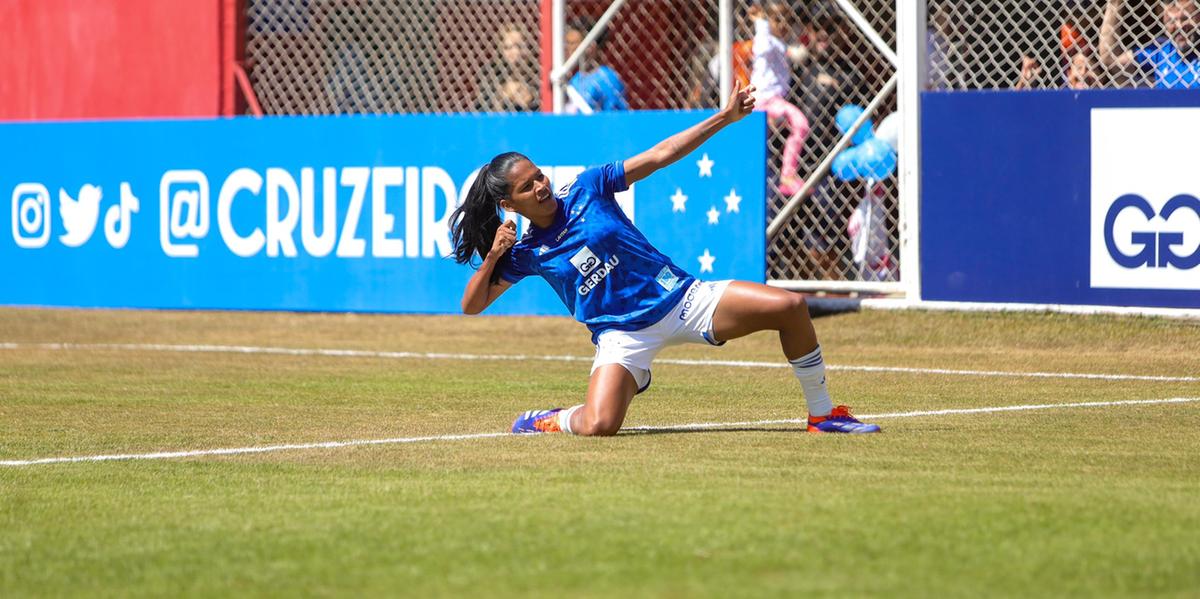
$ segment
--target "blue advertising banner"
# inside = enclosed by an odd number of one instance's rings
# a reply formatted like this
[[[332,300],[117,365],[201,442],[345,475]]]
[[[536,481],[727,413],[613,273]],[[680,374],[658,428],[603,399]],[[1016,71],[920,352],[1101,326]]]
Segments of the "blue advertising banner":
[[[925,92],[922,97],[921,294],[929,300],[1200,308],[1200,158],[1195,145],[1200,136],[1200,89],[1059,91]]]
[[[0,304],[49,306],[457,313],[463,287],[473,271],[450,260],[449,217],[481,165],[501,151],[522,151],[538,164],[558,188],[588,166],[626,159],[706,117],[706,113],[640,112],[571,117],[540,115],[432,115],[2,124],[0,188],[9,193],[12,208],[0,211]],[[618,202],[648,239],[680,266],[700,278],[763,280],[765,273],[765,118],[756,113],[721,132],[696,152],[618,195]],[[531,279],[514,287],[487,312],[503,314],[567,314],[547,284]]]

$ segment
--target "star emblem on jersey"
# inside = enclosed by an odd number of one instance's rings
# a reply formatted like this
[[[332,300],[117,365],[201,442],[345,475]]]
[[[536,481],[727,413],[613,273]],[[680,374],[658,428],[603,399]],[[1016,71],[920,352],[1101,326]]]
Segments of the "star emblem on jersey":
[[[719,223],[719,219],[720,213],[714,205],[706,213],[709,225],[715,225]]]
[[[705,248],[704,253],[698,259],[700,266],[700,273],[713,272],[713,264],[716,260],[715,256],[712,256],[707,248]]]
[[[712,177],[712,168],[715,162],[710,159],[708,154],[704,153],[699,161],[696,162],[699,168],[699,177]]]
[[[672,212],[685,212],[686,208],[686,202],[689,198],[685,195],[684,195],[681,189],[677,187],[675,194],[670,197],[673,204],[672,208]]]
[[[726,212],[739,212],[739,207],[742,197],[737,194],[736,190],[731,188],[729,194],[724,197],[724,199],[726,206]]]

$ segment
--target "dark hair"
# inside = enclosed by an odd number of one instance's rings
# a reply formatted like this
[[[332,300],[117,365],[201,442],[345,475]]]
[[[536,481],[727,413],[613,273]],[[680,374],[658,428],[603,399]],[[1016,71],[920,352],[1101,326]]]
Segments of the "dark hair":
[[[580,16],[572,19],[567,23],[565,30],[574,30],[579,32],[581,37],[586,37],[589,32],[595,27],[597,21],[587,16]],[[595,40],[595,47],[600,50],[607,44],[609,32],[609,27],[606,26],[604,30],[599,33]]]
[[[528,158],[519,152],[506,152],[496,156],[481,168],[462,202],[450,215],[450,230],[454,247],[453,256],[457,263],[474,265],[474,258],[477,254],[481,261],[487,255],[494,241],[497,228],[502,224],[499,202],[510,195],[510,185],[508,177],[513,165]],[[507,254],[500,258],[489,279],[490,284],[498,283],[500,270],[510,262]]]

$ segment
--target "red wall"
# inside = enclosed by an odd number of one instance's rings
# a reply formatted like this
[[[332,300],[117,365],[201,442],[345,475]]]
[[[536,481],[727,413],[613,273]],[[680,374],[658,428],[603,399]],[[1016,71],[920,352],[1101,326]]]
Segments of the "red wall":
[[[223,0],[0,0],[0,120],[197,116],[220,115],[223,72],[221,22]]]

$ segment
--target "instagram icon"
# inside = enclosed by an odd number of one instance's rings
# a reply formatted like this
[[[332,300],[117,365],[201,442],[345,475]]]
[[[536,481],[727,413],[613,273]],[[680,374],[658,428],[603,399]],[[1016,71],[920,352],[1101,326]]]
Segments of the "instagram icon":
[[[12,195],[12,232],[14,241],[20,248],[40,248],[46,245],[50,237],[51,225],[50,196],[46,187],[38,183],[20,183],[14,189]]]

